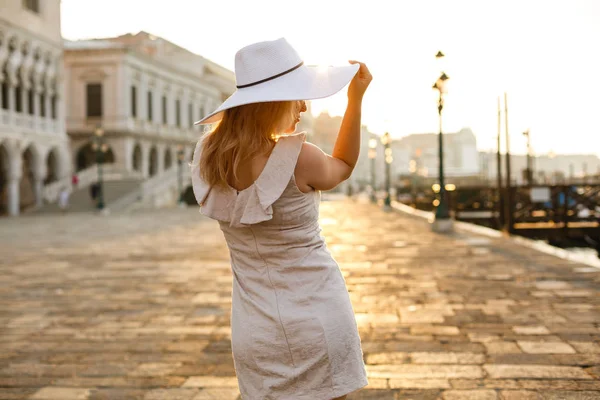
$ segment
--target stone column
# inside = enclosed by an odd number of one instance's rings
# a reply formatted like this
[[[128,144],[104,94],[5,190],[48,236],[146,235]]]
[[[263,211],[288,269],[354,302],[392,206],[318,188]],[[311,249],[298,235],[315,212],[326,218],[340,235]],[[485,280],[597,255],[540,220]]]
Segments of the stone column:
[[[53,54],[49,54],[47,57],[47,67],[45,76],[44,87],[46,95],[44,101],[45,101],[46,121],[46,129],[50,132],[55,133],[53,129],[54,125],[52,119],[52,113],[51,102],[52,98],[56,91],[55,87],[56,83],[55,81],[57,77],[56,75],[59,57]]]
[[[44,182],[47,172],[47,166],[45,161],[42,158],[39,162],[37,167],[34,173],[34,191],[36,206],[41,207],[44,202],[43,196]],[[59,171],[57,171],[58,179],[60,179]],[[58,159],[57,162],[61,162]]]
[[[115,164],[117,169],[130,173],[133,171],[133,153],[133,145],[132,147],[133,139],[125,137],[120,138],[112,137],[107,141],[113,152],[115,159]]]
[[[15,85],[13,81],[9,80],[8,83],[8,111],[7,109],[9,116],[9,124],[14,125],[15,121],[16,109],[16,89]]]
[[[203,105],[204,113],[204,117],[213,111],[212,105],[212,101],[210,98],[206,97],[204,100],[204,107]]]
[[[137,105],[137,111],[138,119],[145,122],[148,121],[148,106],[147,102],[148,82],[148,76],[142,72],[139,82],[137,84],[138,88],[137,90],[138,94]]]
[[[45,114],[46,127],[46,131],[51,131],[52,123],[51,96],[52,98],[53,92],[48,88],[46,88],[46,94],[44,98],[45,108],[46,113]]]
[[[162,117],[161,113],[162,101],[162,94],[161,87],[160,83],[155,81],[155,84],[148,89],[152,92],[152,95],[153,119],[152,123],[158,125],[162,124]],[[146,95],[146,102],[147,100],[147,93]]]
[[[39,128],[40,107],[40,93],[39,88],[34,85],[33,87],[34,97],[34,115],[35,127],[37,131]]]
[[[10,163],[10,167],[8,173],[8,188],[7,192],[8,198],[8,214],[11,216],[17,216],[20,212],[20,181],[22,173],[22,159],[19,151],[13,148],[10,155],[11,158]]]
[[[149,177],[149,170],[150,162],[149,164],[150,152],[150,143],[144,141],[140,143],[141,147],[142,159],[142,170],[143,178],[146,179]]]
[[[157,154],[157,174],[160,174],[165,171],[164,156],[165,158],[165,144],[158,144],[157,146],[156,144]]]
[[[34,82],[33,84],[35,96],[34,102],[34,106],[35,122],[36,130],[40,130],[42,126],[41,109],[42,105],[40,99],[41,94],[45,91],[44,86],[46,69],[46,65],[45,60],[41,53],[34,67]]]
[[[20,177],[14,177],[10,176],[8,182],[8,188],[7,192],[8,196],[8,214],[11,216],[15,216],[19,215],[20,210],[19,185]]]
[[[176,108],[175,101],[177,96],[175,87],[173,87],[166,93],[167,101],[167,124],[170,128],[176,126],[176,114],[175,116]]]
[[[195,122],[201,119],[202,117],[201,110],[199,109],[204,108],[203,104],[204,100],[202,96],[197,96],[195,99],[193,107],[193,111],[194,115],[193,121]],[[201,130],[201,126],[200,125],[196,125],[191,128],[196,132]]]
[[[180,97],[181,111],[181,131],[187,131],[190,129],[189,124],[189,105],[190,101],[189,90],[186,88],[184,88]]]

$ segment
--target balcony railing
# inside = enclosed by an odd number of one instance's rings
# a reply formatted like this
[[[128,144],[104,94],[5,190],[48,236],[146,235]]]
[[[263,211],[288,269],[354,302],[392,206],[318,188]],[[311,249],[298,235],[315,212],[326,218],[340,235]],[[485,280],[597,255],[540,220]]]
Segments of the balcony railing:
[[[124,132],[126,131],[138,134],[156,135],[165,137],[180,138],[188,138],[197,136],[199,131],[193,127],[187,126],[181,126],[181,127],[154,122],[142,119],[137,119],[125,116],[120,116],[114,117],[107,116],[96,118],[67,118],[67,131],[92,134],[97,126],[102,126],[105,132]]]
[[[11,127],[16,128],[20,131],[35,133],[38,132],[51,134],[56,133],[62,133],[58,131],[61,127],[60,121],[46,117],[32,115],[24,113],[18,113],[10,110],[0,109],[0,124],[10,129]]]

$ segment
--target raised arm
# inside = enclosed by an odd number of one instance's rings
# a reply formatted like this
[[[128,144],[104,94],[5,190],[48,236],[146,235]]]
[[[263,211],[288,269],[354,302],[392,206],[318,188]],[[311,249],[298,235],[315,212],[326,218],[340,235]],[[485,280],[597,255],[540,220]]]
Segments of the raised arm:
[[[305,142],[300,153],[295,173],[297,185],[304,193],[313,189],[318,190],[328,190],[333,188],[350,177],[358,159],[360,148],[361,115],[362,101],[365,91],[373,78],[365,64],[354,61],[349,62],[353,64],[360,64],[359,70],[352,80],[348,88],[348,102],[332,155],[328,155],[315,145]]]

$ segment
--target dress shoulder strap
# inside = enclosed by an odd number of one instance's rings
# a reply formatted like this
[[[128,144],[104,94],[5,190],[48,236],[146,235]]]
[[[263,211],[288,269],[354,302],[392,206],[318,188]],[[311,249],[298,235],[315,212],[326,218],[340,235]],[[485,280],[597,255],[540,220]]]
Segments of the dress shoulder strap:
[[[259,179],[255,182],[258,194],[261,200],[261,204],[265,207],[269,206],[280,197],[287,186],[294,172],[299,155],[306,137],[306,133],[302,132],[297,134],[280,137]]]

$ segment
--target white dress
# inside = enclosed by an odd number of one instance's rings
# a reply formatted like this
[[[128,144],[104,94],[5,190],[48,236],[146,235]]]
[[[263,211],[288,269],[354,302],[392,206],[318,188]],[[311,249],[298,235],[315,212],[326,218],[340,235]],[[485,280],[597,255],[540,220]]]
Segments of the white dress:
[[[367,379],[356,321],[343,276],[337,264],[326,247],[318,221],[320,192],[303,193],[299,190],[294,180],[294,170],[306,134],[301,133],[280,138],[274,148],[261,175],[249,188],[243,190],[211,188],[199,178],[200,141],[196,147],[192,164],[193,189],[203,214],[218,221],[229,248],[233,275],[231,324],[232,328],[232,351],[240,390],[243,400],[293,399],[328,400],[344,395],[367,385]]]

